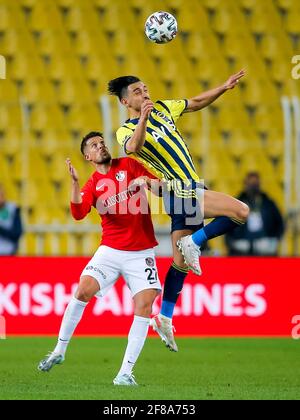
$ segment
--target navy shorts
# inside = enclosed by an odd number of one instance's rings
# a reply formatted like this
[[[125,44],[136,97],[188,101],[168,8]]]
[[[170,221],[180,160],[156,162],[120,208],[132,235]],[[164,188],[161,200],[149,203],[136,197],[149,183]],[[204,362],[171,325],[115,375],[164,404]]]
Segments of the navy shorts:
[[[203,221],[203,215],[201,211],[199,200],[198,198],[180,198],[175,195],[174,191],[170,191],[168,192],[164,192],[163,196],[165,209],[167,213],[171,219],[171,233],[178,230],[187,230],[196,231],[200,229],[204,226]]]

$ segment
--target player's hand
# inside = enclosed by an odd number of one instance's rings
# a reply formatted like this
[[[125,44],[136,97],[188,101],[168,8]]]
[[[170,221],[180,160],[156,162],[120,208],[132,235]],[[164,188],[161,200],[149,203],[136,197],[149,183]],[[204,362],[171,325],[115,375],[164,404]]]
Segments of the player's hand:
[[[140,176],[132,181],[132,183],[130,183],[129,190],[135,192],[137,188],[137,186],[142,187],[147,187],[148,183],[150,179],[146,176]]]
[[[141,110],[141,114],[140,118],[143,120],[147,120],[151,112],[154,107],[154,105],[152,101],[150,100],[146,100],[142,103]]]
[[[237,85],[239,81],[245,74],[245,70],[242,70],[237,73],[229,77],[229,79],[225,82],[224,87],[227,91],[227,89],[232,89]]]
[[[72,181],[77,182],[78,182],[79,178],[76,170],[71,163],[71,160],[68,158],[67,157],[66,162],[67,166],[72,179]]]

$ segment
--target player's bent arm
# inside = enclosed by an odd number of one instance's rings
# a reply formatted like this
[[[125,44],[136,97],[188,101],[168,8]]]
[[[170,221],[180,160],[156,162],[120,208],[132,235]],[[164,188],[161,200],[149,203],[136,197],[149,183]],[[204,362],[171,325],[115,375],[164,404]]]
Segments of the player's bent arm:
[[[138,153],[142,148],[144,146],[146,135],[147,120],[140,120],[136,127],[134,132],[133,134],[127,142],[125,146],[126,150],[126,152],[133,153]]]
[[[81,203],[75,203],[71,201],[70,203],[71,213],[74,219],[76,220],[80,220],[84,219],[86,215],[90,212],[91,208],[91,205],[83,200]]]
[[[74,181],[73,179],[72,181],[71,194],[71,204],[70,202],[71,211],[72,215],[75,220],[80,220],[82,219],[90,212],[91,208],[91,204],[90,199],[87,192],[81,192],[78,180]]]
[[[80,188],[78,180],[74,181],[75,180],[72,180],[71,193],[71,202],[75,204],[81,204],[83,200],[82,199]]]
[[[145,142],[146,135],[146,131],[148,118],[154,106],[152,101],[146,99],[141,106],[141,112],[138,123],[132,136],[127,142],[125,146],[126,152],[132,153],[136,153],[140,152]]]
[[[85,192],[81,192],[79,183],[79,179],[78,174],[76,170],[72,164],[70,159],[67,157],[66,162],[71,179],[71,199],[70,206],[72,215],[75,220],[81,220],[90,212],[91,208],[91,197],[87,194]]]

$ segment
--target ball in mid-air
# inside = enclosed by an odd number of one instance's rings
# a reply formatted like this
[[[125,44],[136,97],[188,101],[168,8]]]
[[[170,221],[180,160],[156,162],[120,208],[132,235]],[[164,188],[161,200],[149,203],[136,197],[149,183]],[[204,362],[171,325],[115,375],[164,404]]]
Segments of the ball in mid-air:
[[[158,11],[150,15],[147,19],[145,25],[145,33],[148,39],[153,42],[160,44],[167,43],[171,41],[176,36],[177,32],[177,22],[175,17],[171,14],[167,12],[162,11]]]

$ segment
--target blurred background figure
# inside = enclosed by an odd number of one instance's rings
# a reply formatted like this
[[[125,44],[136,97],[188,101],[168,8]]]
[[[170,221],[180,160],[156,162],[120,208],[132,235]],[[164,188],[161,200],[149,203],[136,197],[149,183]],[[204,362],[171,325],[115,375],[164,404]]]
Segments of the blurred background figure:
[[[260,181],[260,175],[256,172],[249,172],[246,176],[244,183],[244,189],[238,197],[238,199],[246,203],[250,209],[249,217],[247,223],[226,235],[226,242],[229,255],[248,255],[277,256],[279,243],[284,231],[284,222],[278,208],[274,202],[265,192],[261,190]]]
[[[0,255],[13,255],[17,253],[19,240],[22,234],[22,224],[20,214],[20,210],[14,203],[6,201],[5,192],[3,187],[0,183]]]

